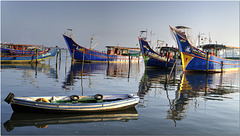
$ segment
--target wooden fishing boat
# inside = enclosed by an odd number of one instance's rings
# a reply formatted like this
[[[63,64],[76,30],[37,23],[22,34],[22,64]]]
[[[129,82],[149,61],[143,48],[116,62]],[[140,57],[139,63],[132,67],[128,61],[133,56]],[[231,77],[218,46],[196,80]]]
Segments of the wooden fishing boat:
[[[106,46],[107,48],[107,53],[100,52],[92,49],[90,45],[90,49],[81,46],[74,41],[71,36],[66,36],[68,35],[63,34],[63,36],[65,40],[69,50],[70,54],[74,57],[74,61],[94,62],[105,62],[109,63],[113,62],[122,63],[135,62],[141,62],[142,58],[142,56],[140,56],[140,49],[138,48],[132,48],[113,46]]]
[[[178,26],[175,28],[174,28],[170,26],[170,28],[175,38],[181,52],[181,56],[183,71],[187,72],[194,71],[214,72],[220,72],[236,70],[240,67],[240,61],[238,60],[225,59],[221,57],[216,56],[216,54],[212,54],[208,52],[203,51],[197,48],[192,45],[191,41],[186,34],[186,31],[191,28],[183,26]]]
[[[27,112],[25,111],[34,112],[83,112],[81,113],[88,112],[101,112],[119,110],[126,109],[132,107],[134,107],[139,101],[139,97],[132,94],[122,94],[102,95],[100,94],[84,96],[73,95],[69,96],[52,96],[30,97],[15,97],[14,93],[9,93],[9,94],[5,99],[6,102],[11,104],[13,111],[20,111]]]
[[[54,48],[49,48],[49,49],[41,53],[36,55],[37,54],[21,55],[13,55],[1,54],[1,63],[32,63],[38,61],[36,62],[40,62],[53,57],[56,55],[58,48],[56,47],[52,47]]]
[[[111,121],[127,122],[130,120],[135,120],[139,119],[137,111],[135,107],[133,107],[128,109],[119,111],[106,112],[100,113],[96,113],[78,114],[80,113],[72,114],[58,114],[52,113],[54,114],[48,113],[31,113],[17,112],[13,112],[10,119],[3,124],[5,129],[9,132],[13,130],[15,128],[19,127],[34,126],[38,128],[46,128],[51,125],[61,125],[65,124],[82,123],[104,122],[113,122]]]
[[[36,50],[38,50],[38,54],[39,54],[43,53],[46,49],[47,50],[45,46],[43,49],[43,45],[34,45],[18,44],[12,44],[2,43],[1,46],[1,53],[7,54],[10,55],[21,55],[28,54],[26,55],[31,54],[36,54]],[[44,49],[45,47],[45,50]]]
[[[160,47],[160,52],[158,53],[156,52],[151,48],[146,40],[146,37],[141,37],[143,38],[138,37],[142,54],[144,61],[146,69],[147,68],[159,67],[160,68],[172,68],[175,62],[176,60],[177,62],[178,50],[179,49],[172,47],[166,46]],[[141,32],[143,32],[142,30]]]

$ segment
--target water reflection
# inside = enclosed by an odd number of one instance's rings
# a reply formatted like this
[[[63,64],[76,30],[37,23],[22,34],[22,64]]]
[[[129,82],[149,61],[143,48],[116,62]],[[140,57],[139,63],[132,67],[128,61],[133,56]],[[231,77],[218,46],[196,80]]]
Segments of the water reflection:
[[[173,86],[175,86],[178,81],[179,83],[179,81],[176,77],[176,73],[180,73],[178,69],[173,70],[172,74],[170,70],[152,69],[147,69],[144,71],[144,75],[143,75],[139,84],[138,96],[140,97],[140,104],[137,106],[144,107],[145,107],[144,102],[145,104],[145,96],[149,91],[151,88],[155,90],[155,94],[158,92],[156,91],[166,90],[166,89],[168,85]]]
[[[228,73],[222,74],[224,73],[212,74],[204,74],[200,73],[202,74],[182,74],[182,77],[180,85],[175,93],[175,99],[172,100],[170,110],[168,110],[168,114],[167,118],[170,119],[177,120],[181,120],[187,116],[186,113],[192,103],[194,103],[195,108],[197,108],[199,104],[198,103],[198,98],[205,101],[210,100],[224,101],[226,99],[232,99],[232,98],[224,96],[225,95],[231,93],[237,92],[239,90],[238,86],[235,87],[228,84],[230,79],[226,77],[232,76],[233,73]],[[227,79],[223,79],[224,76]],[[239,78],[234,78],[237,79]]]
[[[116,121],[127,122],[130,120],[137,120],[138,118],[138,114],[136,109],[134,108],[129,108],[131,109],[120,111],[108,112],[104,113],[86,114],[54,114],[34,113],[22,113],[14,112],[9,120],[4,123],[4,127],[8,132],[12,131],[15,127],[35,126],[39,128],[45,128],[49,126],[47,125],[55,125],[76,123],[80,123],[101,122],[105,122]]]
[[[62,88],[65,90],[71,90],[74,85],[78,82],[81,82],[82,85],[82,79],[89,79],[89,86],[91,89],[91,82],[92,84],[91,77],[97,74],[101,74],[103,75],[105,79],[124,78],[132,78],[132,75],[133,76],[139,75],[140,71],[140,70],[139,66],[141,65],[133,64],[129,65],[128,63],[86,63],[73,63],[68,73],[65,78],[65,80],[63,83]],[[133,77],[134,78],[136,78],[137,77]]]
[[[44,74],[48,76],[48,78],[56,78],[56,70],[49,65],[50,64],[38,63],[39,64],[33,63],[28,64],[30,63],[23,64],[25,63],[21,64],[1,64],[1,69],[9,69],[22,70],[23,72],[23,76],[21,77],[28,78],[33,78],[32,75],[32,73],[35,73],[35,77],[36,79],[39,72]]]
[[[203,73],[193,74],[185,74],[177,75],[174,73],[168,78],[170,71],[158,70],[145,70],[144,74],[139,84],[138,96],[140,96],[140,102],[137,106],[143,108],[147,106],[147,100],[146,95],[150,93],[149,91],[156,91],[152,93],[156,96],[159,94],[162,95],[166,94],[166,99],[168,100],[169,108],[166,112],[167,112],[167,119],[172,119],[176,126],[176,121],[179,121],[183,119],[187,116],[188,111],[192,106],[196,108],[196,110],[199,105],[199,100],[204,102],[212,100],[217,101],[223,101],[227,99],[234,99],[228,96],[224,96],[227,94],[238,92],[240,88],[239,85],[239,80],[236,81],[236,79],[239,79],[239,72],[233,73],[225,73],[207,74]],[[175,78],[180,76],[180,80],[176,79],[178,78]],[[177,74],[182,73],[178,71]],[[162,93],[163,90],[166,93]]]

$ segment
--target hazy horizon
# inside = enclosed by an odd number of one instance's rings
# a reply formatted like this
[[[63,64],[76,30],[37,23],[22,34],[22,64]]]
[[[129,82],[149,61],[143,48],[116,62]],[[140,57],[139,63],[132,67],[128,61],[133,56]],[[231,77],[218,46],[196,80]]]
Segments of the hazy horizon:
[[[205,1],[201,2],[189,1],[182,2],[166,1],[139,1],[133,1],[129,2],[125,1],[102,1],[73,1],[69,2],[65,1],[43,1],[39,2],[27,1],[1,1],[1,42],[24,44],[35,44],[47,46],[57,46],[66,48],[67,47],[62,35],[69,28],[73,29],[74,35],[74,40],[79,44],[85,47],[89,47],[91,37],[94,33],[96,39],[100,39],[101,43],[95,49],[105,51],[105,45],[117,45],[127,47],[137,47],[138,41],[139,31],[148,29],[149,33],[151,30],[154,35],[151,38],[155,43],[157,38],[164,41],[171,46],[176,44],[171,36],[169,26],[170,25],[174,27],[178,25],[184,25],[192,28],[192,35],[196,38],[199,33],[205,33],[205,37],[209,38],[209,31],[210,33],[213,44],[214,42],[231,46],[239,46],[239,1],[235,1],[229,2],[225,1],[215,2],[216,1],[209,2]]]

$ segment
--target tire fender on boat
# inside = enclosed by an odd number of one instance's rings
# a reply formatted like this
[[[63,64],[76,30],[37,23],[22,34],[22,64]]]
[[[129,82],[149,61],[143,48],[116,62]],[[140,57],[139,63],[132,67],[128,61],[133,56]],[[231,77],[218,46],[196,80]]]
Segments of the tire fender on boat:
[[[99,94],[97,94],[93,97],[97,100],[102,100],[103,99],[103,95]]]
[[[78,101],[79,100],[79,96],[77,95],[71,95],[70,98],[72,101]]]
[[[42,101],[48,103],[50,103],[50,101],[45,98],[40,98],[36,99],[37,102]]]

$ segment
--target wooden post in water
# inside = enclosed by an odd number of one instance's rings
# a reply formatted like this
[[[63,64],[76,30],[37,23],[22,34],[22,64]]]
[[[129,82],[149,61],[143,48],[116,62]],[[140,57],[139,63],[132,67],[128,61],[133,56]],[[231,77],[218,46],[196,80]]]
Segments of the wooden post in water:
[[[167,61],[165,67],[166,70],[167,68],[167,66],[169,59],[170,54],[169,56],[170,52],[168,52],[167,57]]]
[[[169,81],[174,68],[177,69],[175,68],[176,64],[178,58],[176,58],[172,68],[171,70],[167,81]]]
[[[109,51],[107,51],[107,53],[108,63],[109,65]]]
[[[221,73],[223,73],[223,61],[221,61]]]
[[[59,59],[60,63],[61,61],[61,49],[59,49],[60,54]]]
[[[36,63],[38,63],[38,50],[36,48],[35,52],[36,56]]]
[[[72,56],[72,60],[71,63],[75,62],[74,61],[75,48],[73,48]]]
[[[82,63],[81,76],[81,82],[82,94],[83,96],[83,77],[82,79],[83,74],[84,60],[85,48],[83,51],[83,58]]]
[[[56,60],[56,67],[57,69],[58,61],[59,51],[57,51]]]
[[[58,79],[58,68],[57,70],[58,63],[58,59],[59,51],[57,51],[56,62],[56,79]]]
[[[205,92],[204,96],[207,96],[208,90],[208,73],[206,73],[205,86]]]
[[[67,68],[67,62],[68,50],[66,50],[66,54],[65,67],[65,82],[66,80]]]
[[[209,52],[207,52],[207,60],[206,71],[209,72]]]
[[[129,52],[129,65],[131,62],[131,56]]]
[[[138,54],[138,63],[139,65],[140,57],[140,51]]]
[[[37,78],[37,74],[38,66],[36,62],[35,64],[35,68],[36,66],[35,71],[35,78]],[[31,65],[32,65],[32,64],[31,63]]]

